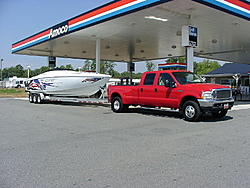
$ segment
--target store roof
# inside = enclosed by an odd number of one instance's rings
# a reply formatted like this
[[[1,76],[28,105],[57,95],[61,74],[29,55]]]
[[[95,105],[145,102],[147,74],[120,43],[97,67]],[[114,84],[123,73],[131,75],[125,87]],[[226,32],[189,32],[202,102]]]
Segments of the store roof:
[[[236,74],[247,75],[250,70],[250,65],[246,64],[236,63],[227,63],[225,64],[221,67],[210,72],[205,75],[205,76],[214,75],[212,76],[219,75],[232,75]]]

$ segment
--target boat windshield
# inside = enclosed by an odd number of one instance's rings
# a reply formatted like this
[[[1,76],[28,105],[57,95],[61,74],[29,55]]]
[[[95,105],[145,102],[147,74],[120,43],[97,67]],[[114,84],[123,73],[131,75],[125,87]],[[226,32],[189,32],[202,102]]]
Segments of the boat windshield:
[[[193,73],[189,72],[174,72],[173,74],[178,82],[182,85],[193,83],[204,83],[203,79],[197,75]]]

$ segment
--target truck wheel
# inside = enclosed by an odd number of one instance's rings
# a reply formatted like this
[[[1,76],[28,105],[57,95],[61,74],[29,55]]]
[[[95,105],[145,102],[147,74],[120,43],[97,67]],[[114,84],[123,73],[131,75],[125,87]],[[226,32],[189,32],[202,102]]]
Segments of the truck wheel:
[[[212,117],[220,118],[224,117],[227,113],[227,110],[225,110],[223,111],[214,112],[210,113],[214,116]]]
[[[33,94],[29,94],[29,101],[30,103],[34,103],[33,98]]]
[[[185,102],[182,108],[182,114],[184,118],[186,121],[190,121],[192,122],[197,120],[201,114],[201,111],[199,105],[194,101],[188,101],[186,102]]]
[[[113,112],[118,113],[125,111],[128,107],[128,105],[124,105],[122,102],[121,98],[119,97],[114,97],[114,98],[111,103],[111,108]]]

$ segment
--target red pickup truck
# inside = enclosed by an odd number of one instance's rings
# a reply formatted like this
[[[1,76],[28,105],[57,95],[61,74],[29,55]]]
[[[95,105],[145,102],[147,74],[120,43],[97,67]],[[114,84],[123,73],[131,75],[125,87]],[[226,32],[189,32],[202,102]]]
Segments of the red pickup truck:
[[[214,117],[223,118],[227,113],[227,111],[233,107],[234,101],[232,95],[232,91],[230,87],[217,84],[213,84],[205,83],[200,77],[189,71],[169,70],[171,71],[157,71],[145,72],[142,76],[139,86],[132,85],[122,86],[109,86],[108,91],[108,98],[111,103],[111,109],[117,113],[126,111],[130,105],[138,106],[136,105],[151,107],[165,107],[175,109],[179,109],[179,111],[187,121],[196,121],[202,113],[211,113]]]

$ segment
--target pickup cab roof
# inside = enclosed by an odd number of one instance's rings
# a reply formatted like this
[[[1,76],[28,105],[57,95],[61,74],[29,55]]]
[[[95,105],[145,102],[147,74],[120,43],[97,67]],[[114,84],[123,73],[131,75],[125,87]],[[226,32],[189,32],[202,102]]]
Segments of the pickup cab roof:
[[[189,72],[191,71],[181,70],[161,70],[157,71],[149,71],[144,73],[168,73],[181,72]]]

